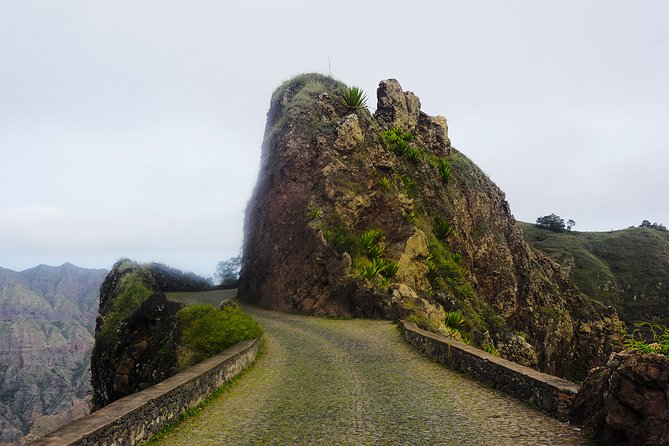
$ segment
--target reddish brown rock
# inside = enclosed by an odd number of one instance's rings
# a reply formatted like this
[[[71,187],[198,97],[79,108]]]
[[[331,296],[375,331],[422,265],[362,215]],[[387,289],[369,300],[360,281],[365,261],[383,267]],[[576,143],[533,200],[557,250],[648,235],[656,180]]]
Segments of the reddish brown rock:
[[[376,112],[372,116],[367,109],[349,110],[337,98],[344,85],[324,75],[306,74],[286,82],[272,95],[256,188],[247,208],[239,297],[245,301],[274,309],[324,315],[394,318],[412,316],[422,328],[445,333],[444,312],[462,308],[470,324],[472,342],[478,345],[494,343],[503,356],[567,378],[583,378],[591,367],[604,364],[609,353],[621,347],[617,313],[585,298],[554,262],[525,243],[502,191],[467,157],[451,146],[445,118],[421,112],[419,99],[393,79],[380,82]],[[362,257],[356,245],[364,232],[374,229],[384,234],[379,246],[385,259],[398,263],[397,275],[386,280],[363,278],[360,269],[371,261]],[[398,126],[413,136],[414,159],[393,151],[383,132]],[[452,230],[442,241],[434,233],[435,218],[446,220]],[[451,262],[437,271],[433,263],[440,255]],[[445,163],[451,170],[445,179],[438,167]]]
[[[664,446],[669,445],[669,358],[656,354],[631,351],[613,354],[606,366],[593,369],[589,374],[580,391],[572,408],[572,419],[592,432],[606,444],[617,445],[643,445]]]

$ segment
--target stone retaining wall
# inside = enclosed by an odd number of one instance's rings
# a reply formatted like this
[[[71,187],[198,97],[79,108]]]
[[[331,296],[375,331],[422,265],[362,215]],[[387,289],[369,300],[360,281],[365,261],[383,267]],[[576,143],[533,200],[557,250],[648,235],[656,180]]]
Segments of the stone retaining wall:
[[[565,421],[569,419],[569,409],[574,400],[579,389],[578,385],[569,381],[528,368],[490,354],[463,343],[437,335],[421,329],[412,323],[401,321],[401,326],[404,339],[435,360],[467,374],[521,400],[528,401],[549,414],[561,420]]]
[[[243,341],[219,354],[200,363],[143,391],[127,396],[112,403],[85,417],[75,421],[39,439],[30,445],[41,446],[90,446],[133,445],[147,440],[170,422],[175,420],[185,411],[199,404],[213,391],[231,379],[252,363],[257,354],[261,338],[253,340]]]

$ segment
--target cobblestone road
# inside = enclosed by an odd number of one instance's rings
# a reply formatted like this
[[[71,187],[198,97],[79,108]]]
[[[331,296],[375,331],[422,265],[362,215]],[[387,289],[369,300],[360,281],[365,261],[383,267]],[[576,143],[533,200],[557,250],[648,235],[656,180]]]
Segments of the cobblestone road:
[[[581,445],[590,443],[580,432],[500,393],[430,361],[402,341],[394,325],[384,321],[320,319],[248,309],[263,325],[269,341],[262,357],[235,385],[210,404],[197,416],[187,420],[158,444],[168,445],[459,445]]]

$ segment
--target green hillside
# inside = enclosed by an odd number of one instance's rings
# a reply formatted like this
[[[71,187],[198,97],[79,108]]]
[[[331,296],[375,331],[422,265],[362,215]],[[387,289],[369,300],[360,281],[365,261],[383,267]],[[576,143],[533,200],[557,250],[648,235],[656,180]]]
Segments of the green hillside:
[[[669,233],[654,229],[637,227],[607,232],[564,232],[558,233],[536,227],[534,224],[518,222],[524,233],[525,240],[534,247],[546,253],[560,264],[583,293],[617,308],[622,319],[627,322],[650,321],[669,325]]]

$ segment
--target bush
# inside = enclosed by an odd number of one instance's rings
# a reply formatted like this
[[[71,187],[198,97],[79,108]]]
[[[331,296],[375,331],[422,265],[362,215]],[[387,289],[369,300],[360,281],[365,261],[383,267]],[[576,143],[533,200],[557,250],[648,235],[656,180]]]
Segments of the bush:
[[[445,319],[445,325],[455,332],[460,332],[465,326],[466,322],[464,316],[460,310],[453,311],[447,311]]]
[[[435,218],[433,227],[435,235],[438,239],[442,241],[446,240],[451,233],[452,229],[450,225],[446,219],[440,216]]]
[[[443,160],[445,159],[440,158],[437,163],[437,169],[444,183],[448,183],[449,180],[451,176],[452,171],[450,166],[447,161]]]
[[[408,144],[414,140],[414,136],[409,132],[405,132],[402,128],[395,127],[382,132],[382,137],[387,144],[391,151],[398,155],[402,156],[406,154],[410,147]]]
[[[227,306],[221,310],[209,305],[196,305],[183,308],[176,314],[182,329],[179,343],[177,360],[180,369],[182,370],[218,353],[231,346],[243,340],[256,338],[262,334],[262,330],[260,326],[255,320],[238,308]]]
[[[379,244],[383,236],[383,232],[377,229],[371,229],[361,234],[358,245],[359,252],[364,255],[371,259],[379,258],[383,252]]]
[[[648,342],[644,339],[639,329],[636,330],[630,335],[626,337],[624,345],[627,350],[636,350],[642,352],[660,354],[669,357],[669,328],[644,322],[641,326],[647,327],[653,342]]]

